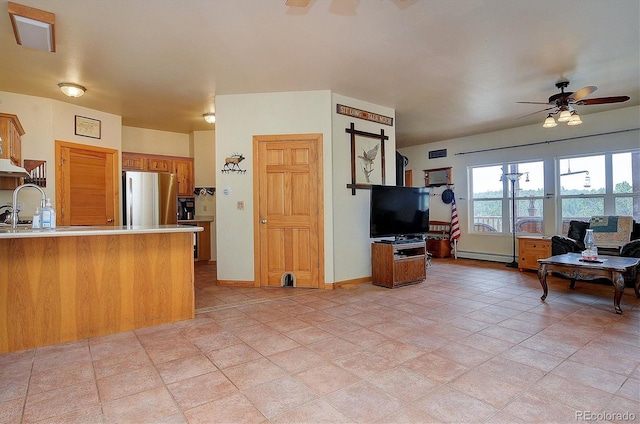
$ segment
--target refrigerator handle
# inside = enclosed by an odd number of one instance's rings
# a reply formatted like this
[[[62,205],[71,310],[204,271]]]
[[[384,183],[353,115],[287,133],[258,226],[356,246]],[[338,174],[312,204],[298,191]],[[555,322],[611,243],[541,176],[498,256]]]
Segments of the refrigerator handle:
[[[129,203],[128,206],[129,210],[128,217],[128,226],[131,227],[133,226],[133,180],[132,178],[128,178],[128,194],[127,198]]]

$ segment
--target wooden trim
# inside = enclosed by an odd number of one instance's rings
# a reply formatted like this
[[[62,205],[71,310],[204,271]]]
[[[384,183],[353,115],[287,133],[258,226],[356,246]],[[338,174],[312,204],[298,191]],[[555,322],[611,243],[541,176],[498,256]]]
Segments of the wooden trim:
[[[326,286],[332,286],[330,287],[325,287],[329,289],[340,288],[340,286],[350,284],[363,284],[370,283],[372,282],[372,278],[373,277],[370,276],[366,277],[362,277],[353,279],[345,280],[331,284],[326,284]]]
[[[25,134],[25,132],[19,120],[18,116],[14,114],[0,113],[0,118],[5,118],[11,120],[15,126],[18,131],[19,135],[21,136]]]
[[[217,280],[216,285],[220,286],[231,287],[253,288],[257,287],[255,281],[250,281],[230,280]]]

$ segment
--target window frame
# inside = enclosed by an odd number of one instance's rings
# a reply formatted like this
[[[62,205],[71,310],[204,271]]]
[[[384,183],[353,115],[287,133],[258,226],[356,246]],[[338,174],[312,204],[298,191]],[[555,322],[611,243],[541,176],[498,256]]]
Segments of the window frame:
[[[470,234],[483,235],[511,235],[513,231],[511,214],[513,201],[517,202],[534,200],[542,206],[539,215],[541,225],[540,232],[533,232],[517,231],[516,234],[529,235],[543,235],[545,226],[544,217],[544,208],[546,195],[544,185],[545,163],[542,159],[513,162],[507,162],[496,164],[489,164],[470,166],[468,169],[470,193],[469,211],[472,218],[469,222],[469,226],[468,230]],[[501,176],[508,172],[517,172],[523,165],[538,163],[542,166],[543,184],[542,194],[535,196],[528,195],[524,196],[513,195],[510,181],[506,178],[501,177],[502,181],[502,197],[475,197],[474,192],[473,170],[479,168],[501,167]],[[482,201],[497,201],[501,202],[501,221],[500,228],[496,228],[496,231],[477,231],[476,227],[475,204]],[[523,176],[521,180],[527,177]]]
[[[591,218],[589,217],[564,217],[563,208],[563,201],[566,199],[602,199],[603,203],[602,215],[616,215],[616,205],[617,199],[626,198],[632,199],[637,198],[640,203],[640,192],[636,193],[614,193],[613,168],[613,156],[618,154],[635,153],[640,154],[640,149],[625,149],[627,150],[585,153],[580,155],[573,155],[559,156],[555,158],[556,171],[555,175],[557,199],[556,208],[556,221],[558,224],[558,231],[562,232],[564,228],[564,220],[581,219]],[[603,156],[605,169],[605,189],[604,193],[563,195],[561,191],[561,176],[560,161],[565,160],[576,159],[595,156]],[[633,177],[631,184],[633,188]]]

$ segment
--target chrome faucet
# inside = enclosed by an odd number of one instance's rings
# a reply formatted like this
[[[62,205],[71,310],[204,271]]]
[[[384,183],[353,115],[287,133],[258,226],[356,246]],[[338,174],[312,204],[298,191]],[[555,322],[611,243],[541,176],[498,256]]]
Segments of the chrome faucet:
[[[19,186],[15,189],[13,193],[12,204],[12,211],[11,220],[12,228],[16,230],[18,223],[18,206],[17,208],[18,200],[18,193],[24,188],[32,187],[40,191],[41,195],[41,208],[45,207],[46,199],[46,193],[38,186],[34,184],[28,183],[27,184],[23,184]]]

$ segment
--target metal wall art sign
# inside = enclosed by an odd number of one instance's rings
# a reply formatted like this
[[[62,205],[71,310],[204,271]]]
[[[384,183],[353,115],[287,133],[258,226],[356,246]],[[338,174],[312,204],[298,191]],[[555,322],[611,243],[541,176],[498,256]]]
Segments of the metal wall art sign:
[[[391,126],[393,126],[393,118],[362,110],[338,104],[337,103],[337,108],[336,112],[339,114],[350,116]]]
[[[240,153],[235,153],[229,157],[225,158],[225,164],[223,165],[222,172],[223,173],[235,172],[239,174],[243,174],[246,173],[246,169],[240,169],[240,163],[246,158]]]

